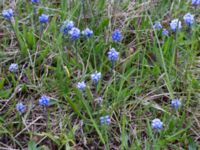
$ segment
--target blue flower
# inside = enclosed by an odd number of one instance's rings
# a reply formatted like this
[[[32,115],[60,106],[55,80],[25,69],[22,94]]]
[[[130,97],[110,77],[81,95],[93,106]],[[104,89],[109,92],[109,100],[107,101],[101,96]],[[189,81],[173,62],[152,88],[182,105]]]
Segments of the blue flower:
[[[161,122],[161,120],[157,118],[156,117],[153,121],[152,119],[152,124],[151,124],[153,129],[158,130],[163,128],[163,122]]]
[[[39,99],[39,105],[42,106],[48,106],[50,101],[50,98],[44,95],[40,97],[42,98]]]
[[[192,13],[189,13],[185,14],[183,18],[185,22],[188,26],[192,25],[194,22],[194,15],[190,14]]]
[[[20,102],[16,104],[16,110],[20,112],[20,113],[24,113],[26,109],[26,106],[22,103]]]
[[[64,22],[62,26],[60,31],[65,34],[69,34],[68,33],[74,26],[74,25],[73,21],[68,20],[64,21]]]
[[[122,39],[122,35],[120,30],[119,29],[115,29],[112,33],[112,40],[115,42],[120,42]]]
[[[31,0],[32,3],[39,3],[41,1],[39,0]]]
[[[181,105],[181,103],[179,99],[173,99],[171,102],[171,107],[175,108],[173,109],[178,109]]]
[[[200,0],[192,0],[192,5],[195,6],[200,5]]]
[[[107,115],[108,116],[104,116],[100,117],[100,124],[108,124],[106,125],[110,124],[111,120],[109,116]]]
[[[82,82],[78,82],[76,86],[78,90],[83,91],[85,90],[86,86],[85,82],[83,80]]]
[[[109,52],[108,53],[108,59],[113,62],[117,61],[117,60],[119,56],[119,52],[116,51],[115,48],[111,48]]]
[[[176,32],[177,30],[182,28],[181,21],[178,20],[180,19],[175,19],[171,21],[170,26],[173,32]]]
[[[75,40],[79,38],[80,36],[80,30],[78,28],[74,27],[69,31],[70,38],[73,40]]]
[[[154,23],[153,27],[155,30],[159,30],[163,28],[162,27],[161,23],[157,21],[157,22]]]
[[[169,32],[167,29],[163,29],[162,34],[162,36],[168,36]]]
[[[14,64],[14,63],[9,66],[9,71],[12,72],[17,72],[18,68],[18,64]]]
[[[49,16],[45,14],[41,14],[43,15],[39,16],[39,19],[40,23],[47,23],[49,19]]]
[[[14,13],[12,9],[10,8],[11,9],[4,10],[3,9],[2,14],[4,18],[9,20],[13,17]]]
[[[91,74],[91,80],[95,83],[96,83],[100,80],[101,76],[101,73],[96,71],[95,73]]]
[[[86,28],[86,29],[82,31],[82,34],[86,37],[91,37],[93,35],[93,31],[88,28]]]

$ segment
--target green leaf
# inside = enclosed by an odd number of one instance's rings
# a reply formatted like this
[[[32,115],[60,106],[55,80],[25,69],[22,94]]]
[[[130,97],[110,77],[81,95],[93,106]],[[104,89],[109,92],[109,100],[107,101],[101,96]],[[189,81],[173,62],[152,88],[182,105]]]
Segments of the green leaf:
[[[8,89],[6,90],[0,90],[0,98],[9,98],[10,95],[12,91],[12,89]]]
[[[0,89],[2,89],[4,85],[5,81],[5,78],[1,78],[3,79],[0,79]]]
[[[28,150],[38,150],[37,147],[36,143],[34,141],[30,141],[28,144]]]

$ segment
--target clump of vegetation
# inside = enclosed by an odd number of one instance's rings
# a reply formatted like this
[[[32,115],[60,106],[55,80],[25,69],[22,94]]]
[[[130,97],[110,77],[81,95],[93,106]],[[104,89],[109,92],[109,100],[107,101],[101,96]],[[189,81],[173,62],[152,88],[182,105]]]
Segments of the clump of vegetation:
[[[132,150],[147,149],[198,149],[199,144],[200,120],[200,100],[200,86],[199,82],[200,76],[200,60],[199,56],[200,44],[200,0],[191,0],[157,1],[153,0],[145,1],[140,0],[136,1],[74,0],[64,0],[56,1],[38,0],[22,1],[0,2],[1,10],[2,8],[0,35],[0,115],[0,149],[83,149],[128,149]]]

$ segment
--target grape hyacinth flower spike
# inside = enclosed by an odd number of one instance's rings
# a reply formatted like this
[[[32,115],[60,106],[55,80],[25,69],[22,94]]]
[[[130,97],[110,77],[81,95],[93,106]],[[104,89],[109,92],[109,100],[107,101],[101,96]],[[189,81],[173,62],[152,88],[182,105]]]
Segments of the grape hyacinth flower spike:
[[[119,29],[115,29],[112,33],[112,40],[115,42],[120,42],[122,39],[122,35],[120,30]]]
[[[106,125],[110,124],[111,121],[110,116],[107,115],[105,116],[100,117],[100,124],[102,125],[106,124]]]
[[[155,22],[153,26],[154,30],[161,30],[162,28],[162,27],[161,23],[157,21],[158,22]]]
[[[167,29],[163,29],[162,34],[162,36],[168,36],[169,35],[169,31]]]
[[[39,101],[39,105],[42,106],[48,106],[50,101],[50,98],[44,95],[40,97]]]
[[[68,33],[74,26],[74,22],[69,20],[68,20],[64,21],[64,22],[60,30],[63,34],[68,34]]]
[[[115,48],[111,48],[109,52],[108,53],[108,59],[112,62],[113,62],[117,61],[119,56],[119,52],[116,51]]]
[[[171,107],[175,109],[176,109],[180,108],[181,104],[181,101],[178,99],[173,99],[171,102]]]
[[[88,28],[86,28],[86,29],[82,31],[82,35],[87,38],[91,37],[93,35],[93,31]]]
[[[39,19],[40,23],[44,24],[48,22],[49,20],[49,16],[45,14],[41,14],[43,15],[39,16]]]
[[[151,125],[154,130],[159,130],[163,128],[163,123],[160,119],[156,118],[153,120],[152,121]]]
[[[84,91],[86,87],[86,85],[84,81],[80,82],[78,82],[76,86],[79,91]]]
[[[196,6],[200,5],[200,0],[192,0],[192,3],[190,3],[194,6]]]
[[[11,9],[3,10],[2,13],[3,17],[8,20],[11,20],[12,16],[13,18],[14,13],[12,9],[10,8]]]
[[[78,28],[74,27],[73,27],[68,33],[70,37],[70,39],[74,41],[77,40],[80,36],[80,30]],[[78,51],[77,47],[75,47],[76,55],[76,61],[78,64]]]
[[[95,73],[91,74],[91,80],[95,83],[96,83],[100,80],[101,76],[101,73],[96,71]]]
[[[24,113],[26,109],[26,106],[22,103],[20,102],[16,104],[16,110],[20,112],[20,113]]]
[[[31,2],[36,4],[40,2],[40,0],[31,0]]]
[[[175,32],[180,29],[182,28],[181,21],[179,19],[175,19],[171,21],[170,26],[172,31]]]
[[[14,73],[17,72],[18,68],[18,64],[12,63],[9,67],[9,71]]]
[[[80,30],[78,28],[74,27],[68,32],[69,34],[71,39],[74,40],[78,39],[80,36]]]
[[[118,60],[119,54],[120,53],[116,51],[115,48],[111,48],[109,52],[108,53],[108,58],[112,63],[112,71],[114,67],[114,63]]]
[[[185,23],[189,26],[191,26],[194,22],[194,15],[190,14],[192,13],[189,13],[185,14],[183,18]]]

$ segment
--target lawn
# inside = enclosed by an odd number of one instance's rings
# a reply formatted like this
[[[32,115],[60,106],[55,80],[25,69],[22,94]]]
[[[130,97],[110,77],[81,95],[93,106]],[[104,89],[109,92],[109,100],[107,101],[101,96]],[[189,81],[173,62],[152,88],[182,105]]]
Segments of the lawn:
[[[1,0],[0,5],[0,128],[0,150],[108,150],[200,150],[200,138],[200,0],[9,0],[11,1]]]

